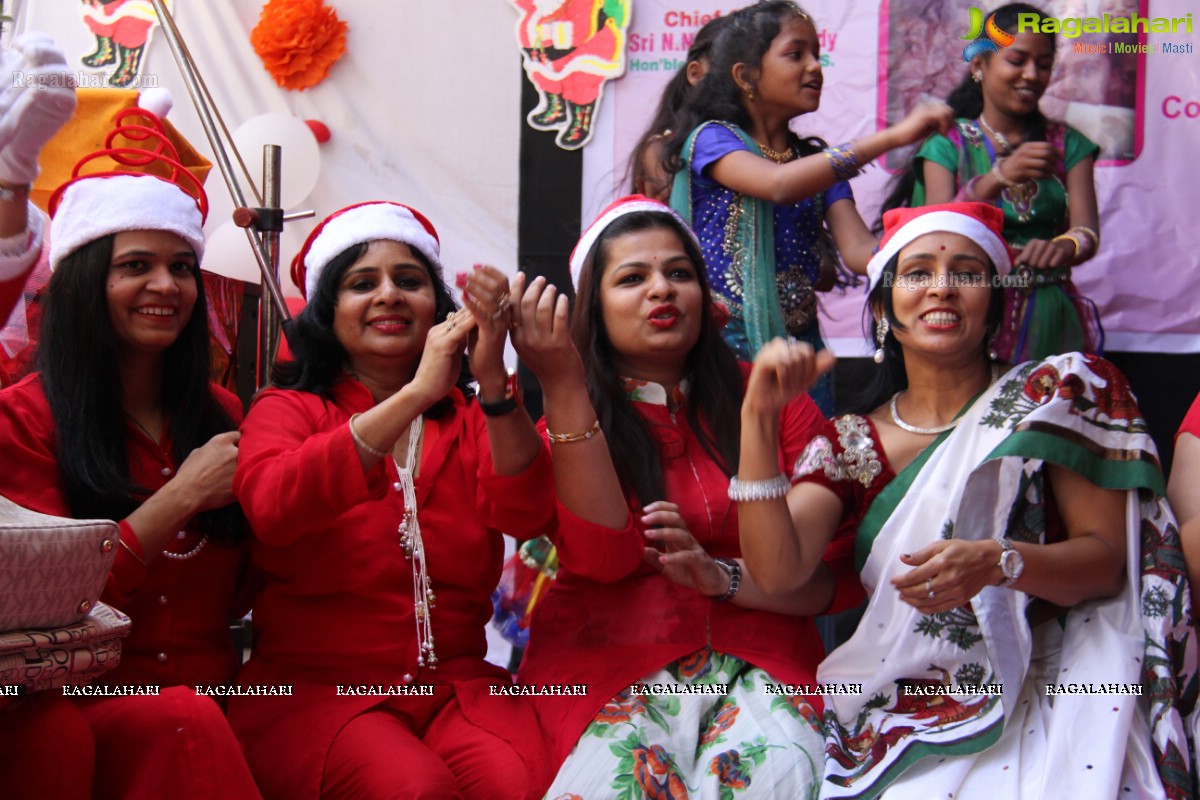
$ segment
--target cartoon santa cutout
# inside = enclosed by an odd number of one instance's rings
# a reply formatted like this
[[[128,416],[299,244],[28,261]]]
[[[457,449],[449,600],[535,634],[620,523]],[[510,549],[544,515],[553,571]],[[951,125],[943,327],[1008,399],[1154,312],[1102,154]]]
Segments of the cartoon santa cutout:
[[[84,22],[96,38],[96,51],[80,59],[86,67],[98,68],[116,64],[116,68],[109,78],[109,85],[120,88],[128,88],[136,82],[145,48],[152,30],[157,23],[157,15],[150,0],[84,0],[80,13]]]
[[[517,27],[517,38],[524,55],[524,69],[539,93],[540,103],[527,117],[529,126],[542,131],[557,130],[556,144],[569,150],[582,148],[591,139],[593,122],[605,81],[623,75],[625,67],[625,33],[630,21],[630,0],[510,0],[521,14]]]

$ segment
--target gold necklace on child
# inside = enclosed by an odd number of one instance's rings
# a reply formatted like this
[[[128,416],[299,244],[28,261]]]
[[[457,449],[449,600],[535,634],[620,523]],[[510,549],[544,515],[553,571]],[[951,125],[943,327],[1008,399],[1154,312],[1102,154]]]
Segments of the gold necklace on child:
[[[789,145],[786,151],[777,151],[771,148],[767,145],[755,140],[755,144],[759,147],[765,157],[773,161],[778,164],[788,163],[796,158],[795,150]]]

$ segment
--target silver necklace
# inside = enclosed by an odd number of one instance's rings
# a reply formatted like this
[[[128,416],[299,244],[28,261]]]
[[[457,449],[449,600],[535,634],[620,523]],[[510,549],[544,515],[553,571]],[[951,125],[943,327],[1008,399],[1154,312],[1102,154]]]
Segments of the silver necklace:
[[[426,557],[417,514],[417,503],[413,476],[418,464],[424,426],[423,417],[418,416],[410,425],[408,446],[403,466],[393,458],[396,467],[403,496],[404,510],[398,530],[400,547],[412,566],[413,596],[418,648],[418,667],[436,668],[438,661],[435,651],[431,619],[431,612],[437,602],[427,570]]]
[[[897,406],[898,397],[904,394],[904,389],[892,396],[890,403],[890,415],[893,422],[904,431],[919,435],[936,435],[954,428],[958,422],[957,417],[949,422],[939,426],[928,428],[923,428],[909,424],[900,417]]]
[[[889,408],[891,418],[894,423],[903,430],[918,435],[937,435],[954,428],[958,423],[958,417],[942,425],[929,428],[923,428],[909,424],[900,417],[897,404],[898,398],[907,391],[902,390],[893,395],[890,401]],[[999,372],[998,364],[992,364],[989,385],[997,380]]]
[[[993,139],[1002,152],[1003,156],[1011,153],[1013,149],[1011,144],[1004,135],[992,128],[986,121],[982,113],[981,113],[978,119],[981,126]]]

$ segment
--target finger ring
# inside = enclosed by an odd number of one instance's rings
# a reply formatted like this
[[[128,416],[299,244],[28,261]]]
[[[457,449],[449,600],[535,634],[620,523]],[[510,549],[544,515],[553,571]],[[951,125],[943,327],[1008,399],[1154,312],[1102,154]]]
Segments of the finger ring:
[[[519,320],[513,319],[510,323],[510,327],[513,331],[521,327]]]
[[[497,319],[503,315],[510,307],[509,296],[506,292],[497,301],[497,307],[492,316],[493,319]]]
[[[450,311],[445,318],[445,322],[452,323],[454,319],[457,312],[455,311]]]
[[[928,593],[928,598],[932,599],[936,597],[936,593],[931,587],[931,579],[927,579],[925,582],[925,587]]]

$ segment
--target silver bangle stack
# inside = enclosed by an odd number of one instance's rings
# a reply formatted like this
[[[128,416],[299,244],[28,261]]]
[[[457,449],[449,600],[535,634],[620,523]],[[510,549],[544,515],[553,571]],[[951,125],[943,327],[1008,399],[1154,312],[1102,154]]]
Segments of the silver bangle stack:
[[[775,477],[765,480],[743,481],[735,477],[731,478],[728,490],[728,497],[735,502],[752,502],[769,500],[785,497],[791,487],[791,482],[785,474],[781,473]]]

